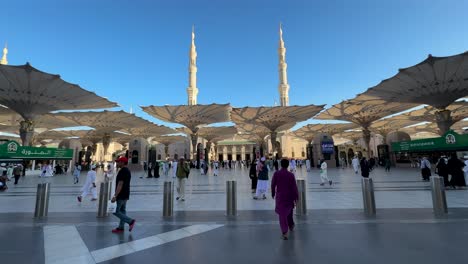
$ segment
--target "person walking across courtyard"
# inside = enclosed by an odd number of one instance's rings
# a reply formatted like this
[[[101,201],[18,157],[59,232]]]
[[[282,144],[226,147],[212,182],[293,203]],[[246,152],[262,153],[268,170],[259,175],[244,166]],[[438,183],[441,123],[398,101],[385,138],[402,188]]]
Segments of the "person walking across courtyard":
[[[450,182],[452,186],[459,187],[466,187],[466,184],[464,175],[463,168],[466,165],[457,157],[456,153],[455,155],[454,153],[448,161],[448,171],[451,176],[452,176]]]
[[[448,161],[443,155],[439,160],[436,165],[436,172],[439,176],[444,178],[444,186],[446,187],[450,186],[450,183],[448,177],[448,164],[447,166]],[[453,184],[452,187],[454,188]]]
[[[249,177],[251,180],[251,189],[252,193],[255,193],[257,188],[258,178],[257,179],[256,163],[257,162],[253,161],[252,162],[250,165],[249,173]]]
[[[331,187],[332,184],[332,180],[329,179],[327,173],[327,164],[325,160],[321,160],[320,170],[321,184],[319,185],[323,186],[327,181]]]
[[[288,229],[293,231],[295,225],[293,218],[293,210],[298,200],[298,191],[294,174],[293,174],[287,170],[290,162],[286,159],[281,159],[281,169],[275,172],[272,179],[271,188],[272,198],[275,199],[275,211],[279,216],[279,221],[282,234],[282,239],[287,240],[288,238]]]
[[[18,184],[18,180],[20,179],[22,171],[22,166],[20,164],[16,164],[18,165],[15,165],[13,169],[13,173],[15,181],[14,184],[16,185]]]
[[[391,164],[390,160],[389,158],[385,158],[384,164],[385,166],[385,170],[386,172],[390,172]]]
[[[421,170],[422,178],[424,181],[429,181],[429,177],[431,176],[431,165],[427,157],[423,157],[423,160],[422,158],[420,166]]]
[[[78,164],[80,163],[75,163],[74,171],[73,172],[74,180],[74,184],[77,184],[79,181],[81,170],[81,165]]]
[[[357,173],[358,175],[359,168],[359,164],[360,164],[359,160],[357,156],[355,156],[352,160],[352,165],[356,175]]]
[[[93,164],[90,171],[88,171],[86,181],[83,187],[82,188],[82,193],[81,195],[77,197],[77,199],[80,203],[82,202],[82,198],[87,196],[90,192],[92,194],[92,198],[91,201],[95,201],[97,200],[97,196],[96,183],[95,184],[96,178],[96,166],[97,165]]]
[[[177,170],[176,174],[178,181],[178,188],[177,186],[178,197],[175,199],[178,200],[185,201],[185,186],[190,170],[189,166],[185,163],[184,158],[180,158],[177,166]]]
[[[213,163],[213,169],[214,167],[213,172],[213,176],[218,176],[219,164],[217,160],[216,159]]]
[[[370,168],[369,163],[366,159],[365,157],[362,157],[360,164],[361,170],[361,176],[365,178],[369,178]]]
[[[131,232],[135,225],[136,220],[131,218],[126,215],[126,204],[129,199],[130,195],[130,191],[131,173],[127,166],[129,160],[125,157],[121,157],[116,160],[118,169],[120,169],[117,174],[116,181],[116,185],[115,194],[112,198],[111,203],[117,202],[116,210],[113,214],[120,219],[119,226],[111,231],[114,233],[119,233],[124,232],[125,223],[129,224],[129,231]]]
[[[257,172],[258,180],[257,185],[256,194],[254,197],[255,200],[260,199],[267,199],[266,194],[268,187],[268,171],[267,167],[265,163],[265,157],[262,157],[258,163],[257,166]]]

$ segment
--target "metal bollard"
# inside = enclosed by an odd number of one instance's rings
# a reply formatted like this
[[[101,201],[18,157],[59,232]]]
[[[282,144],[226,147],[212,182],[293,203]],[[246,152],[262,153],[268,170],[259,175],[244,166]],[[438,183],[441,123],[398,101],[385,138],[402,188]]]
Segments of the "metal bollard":
[[[229,216],[236,216],[237,214],[237,202],[236,185],[236,181],[232,180],[230,180],[226,182],[227,197],[226,195],[226,215]]]
[[[376,207],[374,193],[373,181],[369,178],[362,178],[362,182],[361,180],[362,185],[363,203],[364,211],[366,215],[371,216],[376,214]]]
[[[37,218],[43,217],[47,217],[48,213],[48,209],[50,193],[50,183],[39,183],[37,187],[36,201],[34,217]]]
[[[164,184],[163,203],[163,217],[172,217],[173,215],[173,207],[174,193],[172,183],[171,181],[165,181]]]
[[[433,210],[435,214],[444,214],[448,213],[447,203],[446,199],[445,190],[444,178],[442,177],[436,176],[432,176],[431,179],[432,200],[433,202]]]
[[[104,217],[108,216],[107,207],[108,209],[109,191],[109,182],[102,182],[100,185],[99,201],[98,206],[98,212],[97,217]]]
[[[296,205],[296,215],[307,215],[307,210],[306,193],[307,189],[306,187],[306,183],[304,179],[299,179],[295,181],[297,182],[297,184],[299,199],[298,197],[298,201]]]

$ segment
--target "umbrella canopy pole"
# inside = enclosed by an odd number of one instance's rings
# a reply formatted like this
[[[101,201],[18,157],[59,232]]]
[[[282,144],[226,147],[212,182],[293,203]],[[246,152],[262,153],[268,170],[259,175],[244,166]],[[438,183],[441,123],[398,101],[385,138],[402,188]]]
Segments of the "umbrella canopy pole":
[[[437,110],[435,114],[436,120],[436,122],[439,129],[439,133],[441,136],[443,135],[450,130],[450,128],[453,124],[454,123],[452,118],[451,115],[451,111],[446,109],[443,110],[438,111]]]
[[[195,159],[197,158],[197,146],[198,136],[195,134],[191,134],[191,138],[193,150],[192,158]]]
[[[370,145],[371,133],[367,126],[362,130],[364,142],[367,150],[367,153],[368,157],[366,158],[370,158],[371,157],[370,152],[371,154]]]
[[[25,119],[27,120],[20,121],[20,127],[19,131],[20,133],[20,137],[22,141],[23,146],[31,146],[34,133],[34,121],[29,119]]]

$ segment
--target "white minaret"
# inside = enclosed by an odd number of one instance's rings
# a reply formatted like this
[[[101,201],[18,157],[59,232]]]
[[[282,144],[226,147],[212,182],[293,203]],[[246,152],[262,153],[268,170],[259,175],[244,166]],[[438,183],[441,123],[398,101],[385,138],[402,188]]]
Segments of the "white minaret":
[[[280,95],[280,105],[283,106],[288,106],[289,104],[289,86],[287,76],[287,65],[285,56],[286,52],[282,35],[282,26],[280,22],[279,35],[280,35],[278,52],[279,58],[279,83],[280,81],[278,88]]]
[[[194,26],[192,29],[192,40],[191,47],[189,53],[189,85],[187,89],[188,99],[188,105],[196,105],[197,103],[198,88],[196,87],[197,81],[196,72],[197,74],[196,60],[197,54],[194,39],[195,39]]]
[[[7,57],[8,51],[7,45],[5,42],[5,46],[3,50],[3,55],[0,61],[0,64],[5,65],[9,64],[8,63]]]

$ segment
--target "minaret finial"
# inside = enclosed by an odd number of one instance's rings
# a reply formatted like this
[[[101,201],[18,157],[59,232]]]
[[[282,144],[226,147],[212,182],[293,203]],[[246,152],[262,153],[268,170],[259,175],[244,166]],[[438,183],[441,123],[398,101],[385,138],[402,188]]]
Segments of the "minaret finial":
[[[279,57],[279,81],[280,81],[278,89],[280,94],[280,105],[283,106],[288,106],[289,104],[289,86],[287,76],[287,65],[285,56],[286,52],[286,50],[283,39],[282,23],[280,23],[279,28],[279,38],[280,36],[279,43],[278,53]]]
[[[8,63],[7,56],[8,52],[7,43],[6,41],[5,44],[3,51],[3,55],[0,61],[0,64],[5,65],[9,64]]]
[[[196,105],[197,103],[198,88],[196,86],[197,81],[196,76],[197,71],[196,62],[197,55],[195,43],[195,39],[194,24],[192,27],[192,38],[191,47],[189,53],[189,87],[187,88],[188,100],[188,104],[191,105]]]

